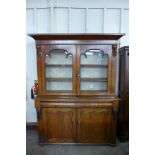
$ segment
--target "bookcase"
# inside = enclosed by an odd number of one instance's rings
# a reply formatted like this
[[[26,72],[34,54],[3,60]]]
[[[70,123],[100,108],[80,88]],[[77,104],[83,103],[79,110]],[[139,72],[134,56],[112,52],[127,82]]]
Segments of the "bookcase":
[[[36,42],[38,78],[38,84],[39,90],[38,95],[35,99],[35,105],[37,113],[37,121],[39,137],[39,143],[45,144],[60,143],[97,144],[107,144],[116,145],[117,114],[119,106],[119,98],[115,95],[116,77],[116,60],[118,40],[125,34],[29,34]]]

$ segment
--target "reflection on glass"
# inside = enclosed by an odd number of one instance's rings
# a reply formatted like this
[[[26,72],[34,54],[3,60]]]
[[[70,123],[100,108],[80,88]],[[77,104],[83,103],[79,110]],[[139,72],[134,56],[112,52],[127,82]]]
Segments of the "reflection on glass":
[[[66,66],[66,68],[62,67],[46,67],[46,78],[71,78],[72,76],[72,68],[70,67],[67,68]]]
[[[81,90],[84,91],[107,91],[107,83],[105,82],[81,82]]]
[[[63,65],[68,64],[72,64],[72,55],[69,55],[66,59],[66,55],[67,53],[66,52],[62,50],[63,51],[57,50],[59,51],[56,50],[54,51],[52,51],[51,55],[50,53],[51,56],[46,55],[45,58],[45,64],[62,64]]]
[[[49,91],[65,91],[63,92],[67,91],[71,91],[72,89],[72,83],[70,82],[58,82],[52,81],[54,82],[46,82],[46,90]]]
[[[108,65],[108,54],[101,55],[103,54],[99,53],[86,52],[86,56],[88,57],[85,57],[85,55],[81,55],[81,64],[93,64],[96,65],[94,64]]]
[[[81,78],[91,78],[89,77],[94,78],[107,78],[107,68],[103,68],[99,67],[100,68],[94,67],[90,67],[92,68],[86,67],[81,67]]]

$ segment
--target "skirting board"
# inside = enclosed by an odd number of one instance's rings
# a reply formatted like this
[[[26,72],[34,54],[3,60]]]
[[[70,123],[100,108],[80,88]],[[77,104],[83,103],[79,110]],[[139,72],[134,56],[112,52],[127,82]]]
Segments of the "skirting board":
[[[37,123],[35,122],[26,122],[26,130],[37,130]]]

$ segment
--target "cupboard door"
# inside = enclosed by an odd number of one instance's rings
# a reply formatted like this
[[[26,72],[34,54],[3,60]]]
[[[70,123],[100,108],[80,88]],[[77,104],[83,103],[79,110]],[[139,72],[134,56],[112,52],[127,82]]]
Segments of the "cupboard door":
[[[44,132],[45,138],[44,138],[46,142],[55,143],[55,142],[58,143],[66,143],[75,142],[76,138],[76,109],[72,108],[43,108],[42,114],[43,118]]]
[[[110,139],[111,131],[112,113],[111,108],[79,108],[77,111],[77,119],[78,123],[77,127],[78,133],[78,142],[81,143],[108,143],[109,139]]]
[[[78,71],[77,71],[79,76],[78,83],[79,86],[78,91],[79,94],[102,94],[107,94],[110,90],[110,86],[111,66],[111,56],[112,46],[108,45],[80,45],[78,49]]]
[[[43,72],[44,80],[44,90],[45,94],[51,94],[55,95],[60,94],[64,95],[71,94],[75,94],[76,92],[76,80],[74,75],[76,71],[76,67],[75,46],[69,45],[47,45],[45,46],[44,61],[43,59],[44,63],[43,62],[44,67],[43,67],[45,71]]]

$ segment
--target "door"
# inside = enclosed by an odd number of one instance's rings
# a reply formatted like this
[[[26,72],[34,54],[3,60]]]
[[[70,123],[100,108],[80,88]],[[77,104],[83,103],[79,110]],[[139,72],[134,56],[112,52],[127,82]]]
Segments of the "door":
[[[42,111],[42,117],[44,132],[43,130],[44,134],[42,135],[46,136],[42,139],[45,139],[46,142],[55,143],[66,143],[75,142],[76,140],[76,109],[74,108],[65,107],[63,108],[43,108]]]
[[[78,142],[81,143],[108,143],[111,135],[112,114],[112,112],[111,108],[97,108],[91,107],[93,108],[79,108],[77,111],[77,119],[78,123],[77,124]]]
[[[110,94],[110,86],[111,80],[110,82],[111,72],[111,60],[112,46],[110,45],[79,45],[78,48],[77,66],[78,78],[77,80],[78,84],[77,91],[79,95],[107,95],[109,92]]]
[[[74,75],[76,71],[76,50],[75,46],[71,45],[46,45],[44,48],[44,56],[42,61],[43,65],[42,71],[43,83],[43,94],[46,95],[72,95],[76,93],[76,80]]]

